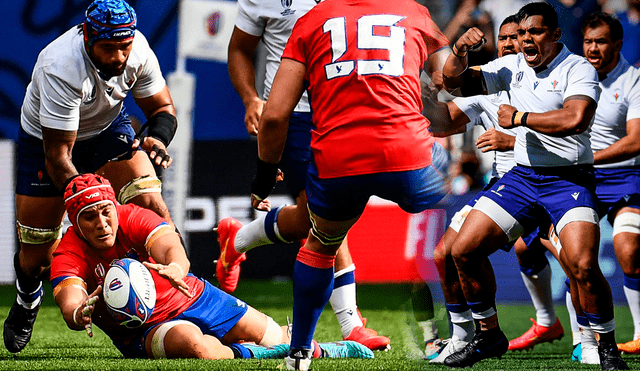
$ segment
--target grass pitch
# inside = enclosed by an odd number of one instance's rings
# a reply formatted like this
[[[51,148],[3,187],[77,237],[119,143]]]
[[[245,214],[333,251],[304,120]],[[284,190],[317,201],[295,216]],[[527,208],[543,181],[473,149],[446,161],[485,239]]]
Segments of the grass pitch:
[[[192,360],[124,360],[106,335],[94,328],[94,337],[90,338],[83,332],[72,331],[67,328],[51,296],[51,289],[47,288],[47,297],[36,322],[32,340],[25,350],[15,356],[0,346],[0,370],[249,370],[280,370],[282,360],[234,360],[214,361]],[[363,315],[368,318],[368,326],[391,338],[392,349],[387,352],[375,352],[375,359],[360,360],[354,359],[322,359],[313,361],[312,366],[313,371],[339,370],[448,370],[445,366],[429,364],[421,359],[421,334],[417,331],[410,308],[409,298],[411,287],[407,285],[358,285],[358,302]],[[500,360],[486,360],[473,367],[478,370],[547,370],[574,369],[597,370],[599,366],[582,365],[569,360],[572,347],[568,315],[564,307],[558,307],[557,311],[565,330],[565,338],[550,344],[543,344],[528,352],[516,353],[509,352]],[[292,297],[290,282],[242,281],[235,294],[249,304],[273,317],[278,323],[284,324],[291,315]],[[502,305],[498,308],[501,327],[510,339],[519,336],[531,326],[529,318],[536,316],[532,306],[510,306]],[[340,328],[331,310],[328,306],[320,319],[315,337],[319,342],[341,340]],[[633,328],[628,307],[616,308],[617,337],[619,341],[628,341],[632,338]],[[3,322],[14,299],[14,289],[10,286],[0,287],[0,317]],[[448,331],[444,309],[436,303],[436,316],[441,337],[447,337]],[[640,358],[636,356],[624,356],[632,369],[640,369]]]

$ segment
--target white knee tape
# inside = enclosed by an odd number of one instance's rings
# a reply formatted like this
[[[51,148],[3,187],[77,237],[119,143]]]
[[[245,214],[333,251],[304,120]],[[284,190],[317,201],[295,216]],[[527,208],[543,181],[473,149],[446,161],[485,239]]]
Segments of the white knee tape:
[[[177,325],[186,324],[198,327],[191,322],[183,320],[176,320],[161,324],[153,336],[151,346],[153,358],[157,359],[162,358],[166,358],[164,339],[168,331]]]
[[[123,205],[127,203],[132,199],[142,194],[151,193],[161,193],[162,189],[162,183],[158,177],[149,175],[145,175],[134,179],[129,182],[122,187],[118,195],[118,202]]]
[[[277,345],[283,342],[282,336],[283,338],[282,328],[270,317],[268,317],[267,327],[263,336],[259,343],[259,345],[267,347]]]
[[[562,248],[559,238],[555,231],[555,229],[552,229],[551,233],[549,236],[549,240],[552,245],[557,251],[558,255],[559,255]]]
[[[469,205],[465,205],[462,209],[455,213],[453,217],[449,226],[449,228],[451,228],[455,231],[459,233],[460,230],[466,218],[472,209],[473,208]]]
[[[640,234],[640,214],[629,212],[624,212],[616,217],[613,224],[613,230],[612,234],[614,237],[619,233],[625,232],[629,233]]]
[[[62,222],[59,226],[50,229],[46,228],[37,228],[24,225],[17,221],[16,220],[16,225],[18,237],[19,242],[29,244],[36,244],[36,245],[48,243],[62,238],[62,228],[63,226]]]

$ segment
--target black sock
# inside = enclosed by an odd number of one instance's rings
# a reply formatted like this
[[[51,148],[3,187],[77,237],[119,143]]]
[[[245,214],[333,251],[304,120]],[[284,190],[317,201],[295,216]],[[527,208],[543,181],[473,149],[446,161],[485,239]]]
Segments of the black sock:
[[[32,294],[37,291],[40,287],[42,282],[40,279],[36,278],[29,277],[26,273],[24,273],[20,265],[19,256],[19,251],[14,254],[14,267],[19,287],[18,293],[27,294]]]

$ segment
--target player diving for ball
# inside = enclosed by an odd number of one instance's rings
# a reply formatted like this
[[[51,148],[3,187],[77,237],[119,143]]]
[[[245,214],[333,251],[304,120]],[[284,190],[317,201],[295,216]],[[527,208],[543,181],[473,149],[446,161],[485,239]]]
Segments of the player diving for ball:
[[[132,204],[122,205],[117,203],[113,189],[107,180],[96,174],[84,174],[73,179],[64,191],[65,207],[72,225],[64,236],[54,254],[51,275],[54,297],[69,328],[80,331],[85,330],[92,337],[92,324],[96,325],[106,333],[125,358],[191,358],[214,359],[249,358],[284,358],[289,352],[288,326],[279,326],[274,320],[238,299],[217,289],[209,283],[188,273],[190,265],[177,233],[166,221],[153,212]],[[156,289],[156,303],[150,318],[138,328],[125,328],[110,315],[102,298],[102,288],[107,270],[111,262],[123,258],[132,258],[142,262],[151,271]],[[314,344],[314,356],[332,358],[373,358],[373,353],[363,345],[350,341],[335,343]]]

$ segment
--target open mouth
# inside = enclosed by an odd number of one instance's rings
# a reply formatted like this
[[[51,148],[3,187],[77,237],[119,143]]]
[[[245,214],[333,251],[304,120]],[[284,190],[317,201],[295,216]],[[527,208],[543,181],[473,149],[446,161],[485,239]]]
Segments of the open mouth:
[[[601,61],[601,57],[597,55],[591,55],[587,56],[588,61],[592,64],[596,64]]]
[[[110,238],[111,234],[104,234],[99,236],[98,235],[97,239],[103,241],[108,240]]]
[[[530,63],[535,61],[538,58],[539,54],[538,50],[535,48],[525,48],[523,51],[525,58],[526,61]]]

